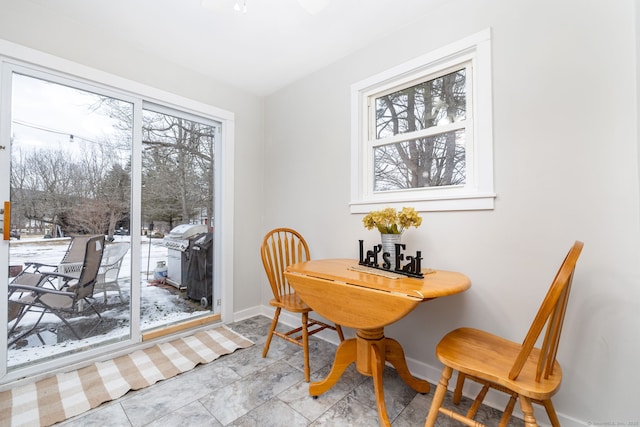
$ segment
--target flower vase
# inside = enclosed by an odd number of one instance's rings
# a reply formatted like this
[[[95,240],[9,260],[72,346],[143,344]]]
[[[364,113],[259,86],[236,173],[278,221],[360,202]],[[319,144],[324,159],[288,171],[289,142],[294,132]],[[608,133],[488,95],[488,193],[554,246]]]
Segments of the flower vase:
[[[381,237],[382,251],[384,253],[389,253],[389,261],[391,264],[392,269],[395,268],[396,244],[401,244],[401,238],[402,234],[389,234],[381,233]]]

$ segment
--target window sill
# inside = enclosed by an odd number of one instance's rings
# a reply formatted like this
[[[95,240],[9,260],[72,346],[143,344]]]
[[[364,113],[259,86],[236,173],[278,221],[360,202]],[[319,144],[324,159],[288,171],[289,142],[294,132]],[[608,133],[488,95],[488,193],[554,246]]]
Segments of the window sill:
[[[370,211],[380,209],[381,206],[400,209],[404,206],[410,206],[420,212],[441,211],[491,210],[494,209],[495,194],[474,194],[470,195],[445,196],[434,198],[425,199],[397,198],[387,198],[383,199],[354,201],[350,202],[350,211],[352,214],[369,213]]]

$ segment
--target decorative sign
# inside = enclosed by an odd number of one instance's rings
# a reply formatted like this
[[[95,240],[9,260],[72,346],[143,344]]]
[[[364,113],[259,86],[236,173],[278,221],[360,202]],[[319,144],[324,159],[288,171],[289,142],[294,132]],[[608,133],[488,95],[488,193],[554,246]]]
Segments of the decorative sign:
[[[387,252],[382,252],[382,244],[375,245],[371,250],[364,251],[363,240],[359,240],[359,265],[361,265],[382,270],[390,271],[411,277],[424,278],[421,268],[421,251],[417,251],[415,256],[405,256],[401,250],[405,249],[407,245],[395,243],[395,259],[390,259],[391,255]],[[379,255],[383,264],[379,265]],[[406,260],[407,262],[403,267],[402,262]]]

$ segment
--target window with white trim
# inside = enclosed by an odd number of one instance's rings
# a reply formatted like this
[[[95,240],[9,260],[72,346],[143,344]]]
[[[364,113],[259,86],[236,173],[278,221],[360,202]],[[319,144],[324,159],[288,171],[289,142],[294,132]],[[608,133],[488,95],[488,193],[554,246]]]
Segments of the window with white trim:
[[[495,196],[493,188],[490,30],[479,33],[352,85],[352,190],[351,213],[365,213],[381,205],[398,206],[408,204],[422,211],[492,209]]]

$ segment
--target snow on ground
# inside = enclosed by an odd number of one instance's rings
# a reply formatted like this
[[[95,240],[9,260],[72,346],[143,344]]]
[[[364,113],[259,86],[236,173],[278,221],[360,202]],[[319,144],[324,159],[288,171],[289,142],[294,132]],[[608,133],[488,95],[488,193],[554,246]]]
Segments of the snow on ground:
[[[129,251],[123,261],[118,280],[125,303],[120,302],[116,291],[108,292],[108,303],[104,304],[102,293],[96,293],[96,306],[104,319],[96,330],[98,334],[78,341],[66,327],[57,327],[63,323],[55,315],[46,314],[40,325],[47,325],[48,329],[37,334],[33,334],[8,350],[8,366],[12,367],[39,360],[46,360],[59,355],[97,346],[101,343],[128,339],[130,326],[131,252]],[[203,314],[198,305],[188,301],[176,289],[169,286],[154,286],[154,270],[159,261],[167,261],[167,248],[162,245],[162,239],[148,239],[143,236],[141,247],[141,330],[147,330]],[[61,260],[69,243],[69,238],[55,239],[32,239],[24,238],[20,241],[12,240],[10,248],[10,265],[21,265],[29,261],[36,261],[41,263],[56,264]],[[97,316],[89,307],[84,313],[86,317],[81,316],[68,320],[79,329],[89,330],[96,324]],[[21,325],[34,324],[39,314],[31,313],[21,321]],[[129,242],[129,236],[115,236],[114,243]]]

